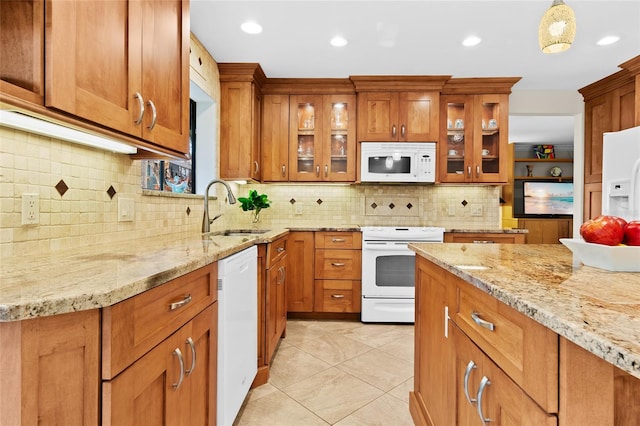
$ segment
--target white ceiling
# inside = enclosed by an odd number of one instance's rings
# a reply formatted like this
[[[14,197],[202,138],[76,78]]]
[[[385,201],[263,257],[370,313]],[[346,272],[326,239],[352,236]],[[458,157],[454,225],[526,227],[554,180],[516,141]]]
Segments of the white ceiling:
[[[492,0],[445,1],[425,0],[403,1],[325,0],[253,1],[191,0],[191,30],[218,62],[259,62],[268,77],[315,78],[345,78],[351,75],[451,75],[455,77],[522,77],[513,90],[576,90],[620,70],[618,65],[640,54],[640,0],[611,1],[569,0],[564,1],[575,10],[577,22],[577,34],[573,46],[567,51],[557,54],[544,54],[539,49],[537,35],[540,18],[551,4],[552,0]],[[240,24],[248,20],[257,21],[264,29],[260,35],[247,35],[240,30]],[[617,44],[602,47],[595,44],[598,39],[613,33],[621,38]],[[462,47],[461,40],[472,33],[484,40],[476,47]],[[349,39],[349,44],[341,48],[332,47],[328,41],[337,33]]]

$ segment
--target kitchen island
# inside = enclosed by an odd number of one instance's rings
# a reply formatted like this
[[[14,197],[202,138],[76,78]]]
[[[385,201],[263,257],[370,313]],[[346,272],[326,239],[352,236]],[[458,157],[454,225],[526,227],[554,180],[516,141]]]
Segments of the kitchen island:
[[[583,266],[574,267],[572,253],[562,245],[527,245],[413,244],[409,246],[418,254],[416,277],[416,363],[415,390],[411,396],[411,412],[417,424],[481,424],[478,412],[495,419],[521,419],[524,424],[639,424],[640,360],[640,274],[610,272]],[[501,391],[509,387],[508,398],[512,405],[496,400]],[[436,386],[441,395],[428,390]],[[489,375],[483,386],[479,379]]]

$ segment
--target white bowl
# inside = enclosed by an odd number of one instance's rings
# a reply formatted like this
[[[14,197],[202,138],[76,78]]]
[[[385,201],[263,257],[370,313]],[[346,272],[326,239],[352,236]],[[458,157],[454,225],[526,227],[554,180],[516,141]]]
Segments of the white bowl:
[[[610,271],[627,272],[640,272],[640,246],[610,246],[585,242],[583,239],[560,239],[560,242],[570,249],[577,258],[585,265],[594,267]]]

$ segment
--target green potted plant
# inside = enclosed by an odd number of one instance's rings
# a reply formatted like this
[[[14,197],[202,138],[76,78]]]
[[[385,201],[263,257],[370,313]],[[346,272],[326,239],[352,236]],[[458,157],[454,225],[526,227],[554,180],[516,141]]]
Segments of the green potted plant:
[[[258,194],[257,190],[249,190],[248,197],[239,197],[238,200],[240,202],[240,206],[243,211],[253,211],[253,223],[257,223],[260,219],[259,215],[262,209],[269,208],[271,202],[268,198],[266,194]]]

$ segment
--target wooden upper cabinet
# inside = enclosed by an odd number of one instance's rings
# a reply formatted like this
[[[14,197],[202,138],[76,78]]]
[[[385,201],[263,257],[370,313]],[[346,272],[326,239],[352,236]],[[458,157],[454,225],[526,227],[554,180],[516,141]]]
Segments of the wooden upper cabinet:
[[[188,153],[189,111],[189,3],[178,0],[145,2],[120,0],[107,2],[55,1],[46,2],[46,85],[45,103],[47,107],[55,108],[179,153]]]
[[[0,92],[7,94],[34,104],[43,105],[44,101],[44,0],[1,0],[0,5]]]
[[[439,92],[371,92],[358,94],[358,138],[362,141],[437,141],[439,133],[438,121],[439,107]]]
[[[266,95],[263,97],[262,142],[261,148],[262,158],[262,181],[267,182],[276,182],[280,181],[285,182],[289,180],[289,95]]]
[[[261,146],[262,85],[266,79],[260,66],[255,63],[219,63],[221,97],[220,104],[220,177],[224,179],[242,179],[259,181],[261,177],[261,160],[260,156]]]
[[[439,96],[442,88],[450,76],[352,76],[350,78],[356,89],[358,99],[357,124],[357,141],[414,141],[418,142],[439,141]]]

